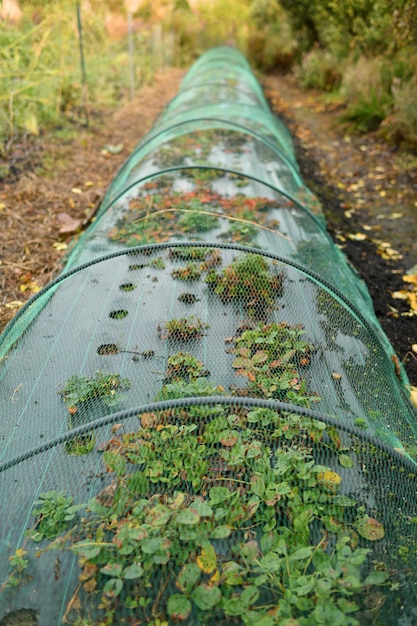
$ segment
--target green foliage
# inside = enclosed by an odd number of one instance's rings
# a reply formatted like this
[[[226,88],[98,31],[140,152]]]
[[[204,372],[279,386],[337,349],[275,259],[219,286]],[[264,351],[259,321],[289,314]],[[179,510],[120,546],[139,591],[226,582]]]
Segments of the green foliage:
[[[180,341],[188,341],[201,338],[205,329],[209,327],[209,324],[202,322],[202,320],[191,315],[190,317],[186,318],[173,319],[165,323],[166,336],[164,333],[161,337]]]
[[[331,91],[337,88],[340,84],[342,80],[342,70],[340,60],[333,55],[329,50],[313,49],[304,56],[300,65],[295,69],[295,74],[302,86],[306,88],[317,88],[326,91]]]
[[[208,372],[205,368],[203,363],[195,357],[184,352],[179,352],[169,357],[167,363],[168,365],[164,380],[166,382],[171,382],[176,379],[181,379],[186,382],[189,382],[198,378],[208,376]]]
[[[417,111],[416,107],[417,95],[417,81],[414,79],[402,84],[394,85],[392,89],[393,97],[393,115],[387,120],[388,134],[396,136],[400,136],[401,140],[411,148],[417,147]]]
[[[250,29],[248,34],[247,55],[251,63],[263,71],[267,71],[276,69],[287,70],[291,67],[297,47],[297,42],[293,34],[286,14],[278,2],[274,0],[252,0],[249,11]]]
[[[68,528],[71,522],[73,522],[79,510],[83,508],[83,505],[73,505],[73,498],[70,496],[67,497],[63,491],[58,492],[54,490],[49,492],[40,494],[39,498],[35,503],[35,507],[31,514],[37,518],[35,527],[28,532],[28,536],[34,541],[38,542],[45,538],[51,540],[55,539],[59,534]]]
[[[200,279],[202,270],[201,266],[197,266],[195,263],[189,262],[185,267],[177,268],[172,271],[171,274],[175,279],[183,281],[195,281]]]
[[[248,379],[248,388],[253,396],[278,399],[303,406],[308,407],[319,398],[313,394],[308,394],[306,385],[301,375],[301,369],[309,366],[313,347],[302,338],[304,331],[300,326],[291,326],[285,323],[273,323],[266,325],[259,325],[251,330],[246,330],[235,339],[235,348],[230,351],[237,356],[233,363],[236,373]]]
[[[347,108],[341,119],[345,121],[351,121],[359,131],[375,130],[386,116],[392,103],[392,97],[386,84],[384,73],[384,62],[382,58],[377,58],[369,60],[361,57],[356,64],[348,66],[343,77],[342,94],[347,104]]]
[[[120,392],[129,388],[130,382],[128,378],[123,378],[118,374],[106,374],[100,371],[96,371],[92,377],[88,377],[77,375],[72,375],[67,381],[64,386],[59,392],[62,396],[65,403],[69,408],[74,407],[78,407],[84,403],[99,400],[103,402],[106,406],[113,406],[119,403],[123,398]]]
[[[106,624],[118,624],[118,611],[146,620],[147,610],[152,611],[153,619],[186,621],[192,616],[202,622],[241,619],[246,624],[270,624],[300,619],[307,624],[337,623],[355,626],[359,624],[355,616],[367,595],[388,579],[384,572],[371,569],[368,577],[361,572],[369,551],[357,545],[356,527],[370,541],[379,541],[383,536],[383,526],[372,518],[364,517],[354,500],[338,496],[339,475],[315,461],[309,446],[302,443],[297,434],[288,437],[284,446],[277,445],[282,433],[274,431],[282,419],[274,411],[256,410],[236,415],[231,408],[223,408],[208,421],[202,421],[196,407],[188,407],[186,423],[180,424],[158,420],[158,415],[142,416],[141,431],[120,435],[118,448],[105,453],[103,460],[108,472],[116,472],[118,484],[104,504],[102,492],[88,502],[86,513],[58,547],[71,550],[79,557],[81,569],[78,607],[86,596],[104,616],[91,624],[100,624],[106,613]],[[333,481],[331,490],[325,485]]]
[[[250,316],[264,316],[267,310],[273,306],[276,298],[281,292],[282,285],[280,276],[274,273],[267,262],[262,256],[250,253],[239,257],[227,267],[221,271],[211,270],[207,273],[206,281],[214,292],[225,302],[235,301],[243,303]]]
[[[11,570],[7,578],[0,587],[0,591],[4,591],[2,590],[9,587],[16,587],[22,583],[24,579],[24,574],[30,560],[26,559],[28,552],[22,548],[18,548],[20,549],[16,549],[15,553],[8,558]]]

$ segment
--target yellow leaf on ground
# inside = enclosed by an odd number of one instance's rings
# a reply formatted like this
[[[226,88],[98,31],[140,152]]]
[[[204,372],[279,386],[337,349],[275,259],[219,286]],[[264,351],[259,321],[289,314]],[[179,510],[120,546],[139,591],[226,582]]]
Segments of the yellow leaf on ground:
[[[403,290],[399,290],[401,291],[396,291],[392,293],[392,296],[394,299],[407,300],[410,292]]]
[[[67,249],[68,248],[68,244],[64,242],[56,242],[52,244],[53,248],[54,248],[58,251],[63,251]]]
[[[356,241],[362,241],[367,239],[367,235],[364,233],[350,233],[346,236],[350,239]]]
[[[411,386],[409,387],[410,393],[410,399],[413,405],[417,408],[417,387],[413,386]]]
[[[21,292],[30,291],[34,293],[37,293],[41,288],[37,283],[35,279],[34,281],[30,281],[26,283],[22,283],[19,288]]]
[[[23,307],[24,302],[15,300],[5,304],[5,308],[14,309],[19,309],[22,305]]]
[[[410,275],[405,275],[402,277],[403,281],[409,283],[413,284],[417,286],[417,274],[414,274]]]

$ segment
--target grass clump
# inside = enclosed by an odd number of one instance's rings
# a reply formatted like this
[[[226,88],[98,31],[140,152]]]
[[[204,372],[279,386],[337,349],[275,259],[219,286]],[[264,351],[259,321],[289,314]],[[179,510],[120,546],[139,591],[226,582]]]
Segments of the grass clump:
[[[334,54],[328,50],[313,49],[304,56],[300,64],[295,70],[295,74],[303,88],[316,88],[325,91],[332,91],[338,88],[342,81],[343,74],[340,60]]]

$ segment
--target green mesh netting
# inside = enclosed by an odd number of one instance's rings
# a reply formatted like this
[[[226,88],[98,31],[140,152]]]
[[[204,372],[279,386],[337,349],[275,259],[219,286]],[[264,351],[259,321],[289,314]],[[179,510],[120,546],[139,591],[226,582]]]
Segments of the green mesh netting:
[[[203,55],[186,76],[181,91],[116,176],[94,223],[72,248],[64,272],[22,308],[0,337],[1,491],[0,624],[184,624],[311,625],[415,625],[417,618],[416,412],[408,400],[406,375],[394,368],[392,347],[376,320],[367,290],[326,232],[321,207],[300,178],[286,130],[273,139],[270,112],[243,56],[223,47]],[[222,88],[207,90],[216,113],[200,119],[192,113],[198,101],[196,81],[205,93],[204,77]],[[257,114],[235,120],[232,92],[240,104],[248,96]]]

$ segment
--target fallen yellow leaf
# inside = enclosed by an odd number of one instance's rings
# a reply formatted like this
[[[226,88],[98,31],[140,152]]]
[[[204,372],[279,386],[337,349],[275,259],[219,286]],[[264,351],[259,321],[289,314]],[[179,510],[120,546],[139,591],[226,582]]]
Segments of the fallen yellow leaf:
[[[410,275],[405,275],[402,277],[403,281],[409,283],[413,284],[417,286],[417,274],[414,274]]]
[[[5,304],[5,308],[13,309],[17,309],[23,306],[24,302],[15,300]]]
[[[417,408],[417,387],[413,386],[411,386],[409,387],[410,393],[410,399],[413,405]]]
[[[350,233],[346,236],[350,239],[356,241],[362,241],[366,239],[367,239],[367,235],[364,233]]]
[[[410,292],[404,290],[400,290],[392,293],[392,297],[395,299],[407,300]]]
[[[56,242],[52,244],[53,248],[54,248],[58,251],[62,251],[67,249],[68,248],[68,244],[64,242]]]
[[[37,293],[41,288],[37,283],[35,279],[34,281],[30,281],[26,283],[21,284],[19,288],[21,292],[30,291],[34,293]]]

